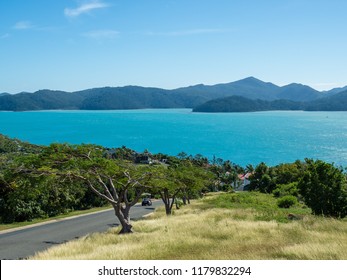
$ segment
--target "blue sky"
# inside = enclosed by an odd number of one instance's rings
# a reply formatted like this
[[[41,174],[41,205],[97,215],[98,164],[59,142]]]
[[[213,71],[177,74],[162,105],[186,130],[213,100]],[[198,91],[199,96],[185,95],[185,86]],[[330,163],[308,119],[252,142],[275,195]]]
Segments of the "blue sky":
[[[251,76],[280,85],[296,82],[306,84],[321,90],[347,85],[347,1],[341,0],[146,0],[0,0],[0,92],[16,93],[23,91],[32,92],[44,88],[72,91],[95,87],[134,85],[174,88],[196,84],[212,84],[229,82]]]

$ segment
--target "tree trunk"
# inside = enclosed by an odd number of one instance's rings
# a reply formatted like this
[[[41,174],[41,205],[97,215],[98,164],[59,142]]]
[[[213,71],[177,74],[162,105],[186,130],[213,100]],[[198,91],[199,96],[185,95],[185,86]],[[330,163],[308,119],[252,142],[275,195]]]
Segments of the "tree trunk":
[[[186,205],[187,205],[187,197],[185,194],[182,198],[183,204]]]
[[[132,229],[132,225],[130,223],[124,222],[126,223],[122,223],[122,228],[120,232],[118,233],[121,234],[126,234],[133,233]]]
[[[171,215],[172,213],[172,208],[174,200],[174,198],[172,198],[172,202],[170,202],[169,190],[165,189],[164,190],[160,192],[161,197],[163,202],[165,206],[166,215]]]
[[[175,199],[175,203],[177,211],[179,208],[180,210],[179,201],[178,203],[177,199]]]
[[[119,220],[120,223],[122,228],[119,234],[124,234],[133,233],[132,228],[132,226],[130,222],[130,217],[129,215],[130,207],[125,207],[121,205],[113,205],[115,212],[115,214]]]
[[[161,192],[161,196],[163,201],[165,205],[166,215],[172,215],[172,210],[174,203],[176,199],[176,197],[179,191],[176,191],[172,196],[170,202],[170,195],[168,190],[167,189],[163,189],[165,190]]]
[[[171,215],[172,213],[170,205],[170,202],[165,204],[166,215]]]

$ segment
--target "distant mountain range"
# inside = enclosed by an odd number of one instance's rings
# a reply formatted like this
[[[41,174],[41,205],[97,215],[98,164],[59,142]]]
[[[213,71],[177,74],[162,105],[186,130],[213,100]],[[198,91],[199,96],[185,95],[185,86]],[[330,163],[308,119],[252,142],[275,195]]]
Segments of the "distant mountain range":
[[[262,81],[253,77],[249,77],[241,80],[229,83],[213,85],[198,85],[170,90],[154,88],[134,86],[116,87],[108,87],[89,89],[81,91],[69,92],[50,90],[42,90],[32,93],[24,92],[12,95],[5,93],[0,93],[0,110],[13,111],[44,110],[62,109],[63,110],[103,110],[126,109],[161,108],[202,108],[201,106],[207,102],[212,102],[214,99],[217,103],[230,102],[230,96],[238,96],[249,100],[248,104],[256,102],[260,104],[259,100],[266,101],[270,108],[280,100],[282,105],[286,99],[288,107],[305,106],[309,106],[299,108],[317,108],[328,102],[336,105],[333,97],[342,92],[347,88],[334,89],[330,91],[320,92],[302,84],[291,84],[281,87],[274,84]],[[346,97],[340,96],[340,101]]]
[[[331,90],[327,91],[323,91],[324,94],[331,95],[335,94],[340,92],[347,91],[347,86],[344,87],[336,88],[335,88]]]

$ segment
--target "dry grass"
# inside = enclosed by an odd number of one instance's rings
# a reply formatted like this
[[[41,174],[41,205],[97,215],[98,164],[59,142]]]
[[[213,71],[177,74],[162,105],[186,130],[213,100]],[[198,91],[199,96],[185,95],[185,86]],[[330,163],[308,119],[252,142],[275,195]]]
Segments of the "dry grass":
[[[239,209],[207,208],[206,203],[200,201],[176,211],[172,217],[166,217],[162,209],[159,210],[145,220],[134,222],[136,233],[129,235],[117,235],[118,229],[113,229],[103,234],[93,234],[72,242],[57,246],[36,255],[33,259],[84,259],[93,260],[100,259],[143,260],[160,259],[164,260],[187,259],[222,259],[226,260],[231,259],[331,259],[336,260],[347,259],[347,222],[345,221],[307,215],[301,220],[284,223],[273,220],[269,221],[260,221],[256,219],[260,211],[251,208]]]

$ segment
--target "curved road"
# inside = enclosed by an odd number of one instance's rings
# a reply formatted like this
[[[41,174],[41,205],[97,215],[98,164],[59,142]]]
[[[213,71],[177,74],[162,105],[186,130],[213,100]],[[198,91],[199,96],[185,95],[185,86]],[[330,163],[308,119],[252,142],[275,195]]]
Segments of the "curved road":
[[[76,239],[90,233],[99,232],[103,232],[112,227],[118,226],[119,224],[118,220],[114,214],[114,209],[75,217],[50,223],[46,223],[28,228],[24,228],[7,232],[0,232],[0,259],[24,259],[35,254],[35,253],[46,249],[54,245],[61,244],[70,240]],[[131,208],[131,219],[134,220],[139,219],[145,215],[150,213],[163,202],[159,201],[153,201],[153,205],[148,207],[143,207],[138,204]]]

